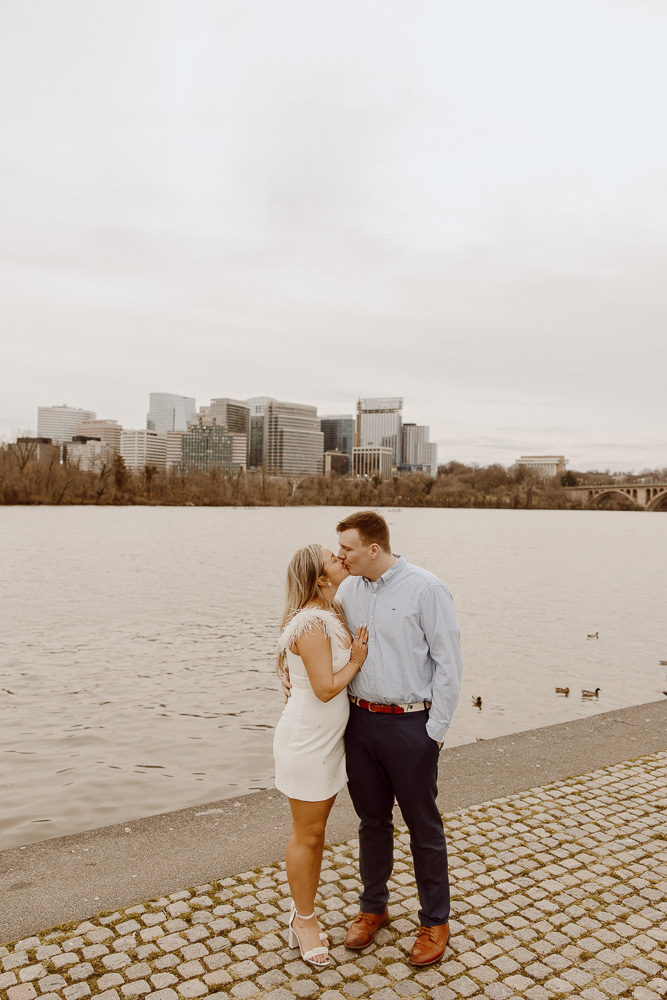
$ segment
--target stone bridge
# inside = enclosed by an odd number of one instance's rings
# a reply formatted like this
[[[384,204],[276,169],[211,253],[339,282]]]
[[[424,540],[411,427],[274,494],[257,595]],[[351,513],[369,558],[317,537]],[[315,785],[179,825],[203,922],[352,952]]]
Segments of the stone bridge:
[[[571,500],[583,504],[587,507],[594,507],[598,506],[602,498],[619,494],[631,500],[638,508],[652,511],[667,510],[667,484],[654,484],[646,485],[630,484],[626,485],[612,484],[603,485],[567,487],[563,490]]]

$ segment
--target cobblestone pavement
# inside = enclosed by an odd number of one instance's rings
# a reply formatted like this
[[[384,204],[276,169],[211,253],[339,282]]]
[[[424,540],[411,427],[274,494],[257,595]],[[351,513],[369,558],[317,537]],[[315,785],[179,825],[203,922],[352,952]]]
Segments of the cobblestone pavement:
[[[358,908],[357,841],[327,847],[318,902],[320,920],[330,936],[332,965],[318,974],[285,945],[290,899],[283,866],[279,863],[57,928],[0,948],[0,996],[13,1000],[79,1000],[91,996],[114,1000],[146,997],[179,1000],[215,995],[242,998],[349,1000],[392,1000],[415,997],[443,1000],[480,997],[493,1000],[561,998],[658,1000],[667,994],[667,750],[443,816],[450,848],[453,907],[450,942],[442,962],[421,971],[408,963],[418,909],[406,828],[397,829],[389,927],[380,930],[373,945],[358,954],[343,946],[346,925]]]

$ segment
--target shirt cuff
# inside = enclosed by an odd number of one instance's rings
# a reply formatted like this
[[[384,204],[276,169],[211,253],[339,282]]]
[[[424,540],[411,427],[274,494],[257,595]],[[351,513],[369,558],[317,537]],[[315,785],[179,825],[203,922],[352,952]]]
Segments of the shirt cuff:
[[[426,726],[426,731],[428,736],[435,741],[439,743],[443,743],[449,727],[447,724],[437,723],[435,721],[429,720]]]

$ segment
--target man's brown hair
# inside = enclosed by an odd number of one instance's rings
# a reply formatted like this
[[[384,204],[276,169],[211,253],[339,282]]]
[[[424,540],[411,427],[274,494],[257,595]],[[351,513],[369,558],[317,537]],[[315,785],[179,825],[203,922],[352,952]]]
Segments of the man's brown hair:
[[[389,528],[385,519],[374,511],[359,511],[339,521],[336,528],[337,533],[356,528],[362,542],[366,547],[376,543],[386,554],[391,554],[391,550]]]

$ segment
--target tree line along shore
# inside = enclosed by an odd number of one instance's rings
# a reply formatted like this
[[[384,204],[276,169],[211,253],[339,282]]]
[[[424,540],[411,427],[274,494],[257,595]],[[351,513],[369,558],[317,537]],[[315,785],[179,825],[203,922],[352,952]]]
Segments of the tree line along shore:
[[[462,507],[528,509],[581,509],[585,504],[585,493],[579,502],[568,497],[563,487],[610,482],[610,474],[567,472],[561,479],[541,480],[527,469],[498,466],[476,467],[453,461],[439,467],[437,477],[415,474],[370,479],[297,475],[268,476],[260,471],[226,474],[215,468],[209,472],[162,470],[150,465],[139,471],[128,470],[120,456],[95,471],[84,471],[74,464],[62,464],[58,461],[43,462],[12,444],[0,447],[0,505],[167,505],[218,506],[315,506]],[[618,495],[601,500],[597,509],[636,509],[631,502]],[[627,481],[667,480],[667,469],[626,476]]]

